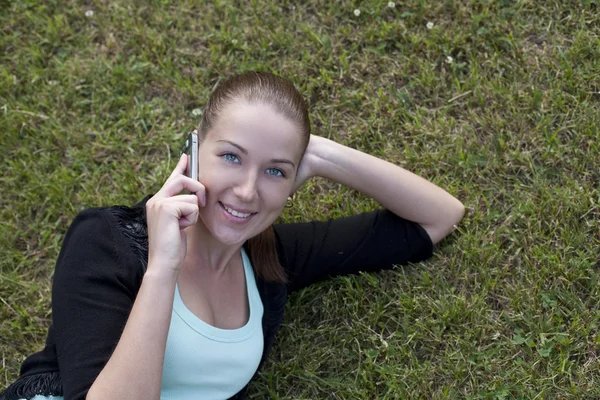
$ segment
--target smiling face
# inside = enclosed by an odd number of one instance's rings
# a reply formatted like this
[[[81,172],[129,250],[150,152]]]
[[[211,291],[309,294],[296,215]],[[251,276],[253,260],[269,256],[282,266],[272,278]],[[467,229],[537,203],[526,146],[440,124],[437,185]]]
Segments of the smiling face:
[[[220,113],[220,117],[216,120],[199,147],[199,180],[206,188],[206,206],[200,209],[200,219],[216,239],[225,244],[242,244],[248,239],[259,234],[270,226],[281,213],[293,186],[298,165],[302,155],[302,137],[300,129],[287,118],[276,112],[271,106],[259,103],[253,104],[241,100],[228,104]]]

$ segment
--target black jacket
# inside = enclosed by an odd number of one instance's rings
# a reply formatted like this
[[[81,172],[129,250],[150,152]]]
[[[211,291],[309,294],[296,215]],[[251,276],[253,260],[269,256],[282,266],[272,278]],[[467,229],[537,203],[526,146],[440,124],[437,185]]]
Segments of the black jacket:
[[[90,387],[110,357],[119,339],[140,286],[147,264],[148,247],[145,206],[148,196],[133,207],[118,206],[88,209],[78,214],[67,233],[57,261],[52,291],[52,324],[49,329],[45,349],[30,356],[22,363],[20,378],[3,392],[5,400],[28,399],[37,394],[62,395],[67,399],[84,399]],[[257,285],[264,308],[263,320],[264,348],[261,365],[266,359],[283,320],[285,304],[289,294],[315,282],[336,276],[391,268],[395,265],[421,261],[432,255],[432,243],[426,232],[420,225],[403,219],[386,210],[378,210],[341,219],[290,224],[278,224],[274,226],[279,259],[290,281],[287,285],[265,281],[257,277]],[[233,398],[244,398],[246,388]]]

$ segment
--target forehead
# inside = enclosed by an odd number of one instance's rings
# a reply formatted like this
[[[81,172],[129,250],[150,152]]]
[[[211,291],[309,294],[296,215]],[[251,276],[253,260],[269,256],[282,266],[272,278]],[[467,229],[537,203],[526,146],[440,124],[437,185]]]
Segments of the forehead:
[[[302,142],[301,129],[288,118],[277,112],[270,105],[258,103],[253,104],[243,101],[237,101],[226,106],[221,112],[217,120],[213,125],[213,131],[211,135],[215,141],[223,139],[231,140],[249,150],[260,153],[268,153],[270,157],[276,155],[291,157],[298,157]]]

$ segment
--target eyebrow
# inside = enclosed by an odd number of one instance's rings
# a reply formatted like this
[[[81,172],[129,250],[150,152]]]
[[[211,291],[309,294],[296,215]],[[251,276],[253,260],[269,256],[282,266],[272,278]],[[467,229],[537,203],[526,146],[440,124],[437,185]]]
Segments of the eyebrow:
[[[243,154],[248,155],[248,151],[246,149],[239,145],[233,142],[226,140],[219,140],[216,142],[224,142],[229,144],[239,149]],[[295,164],[291,161],[287,159],[271,159],[270,162],[273,163],[283,163],[292,165],[295,169]]]

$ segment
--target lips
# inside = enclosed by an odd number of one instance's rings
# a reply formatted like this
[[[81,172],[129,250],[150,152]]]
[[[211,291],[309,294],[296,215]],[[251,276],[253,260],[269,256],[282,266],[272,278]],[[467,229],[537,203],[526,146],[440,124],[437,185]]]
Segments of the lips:
[[[232,207],[221,202],[219,202],[220,206],[229,214],[237,218],[245,219],[250,217],[254,214],[257,214],[255,213],[245,209],[241,209]]]

